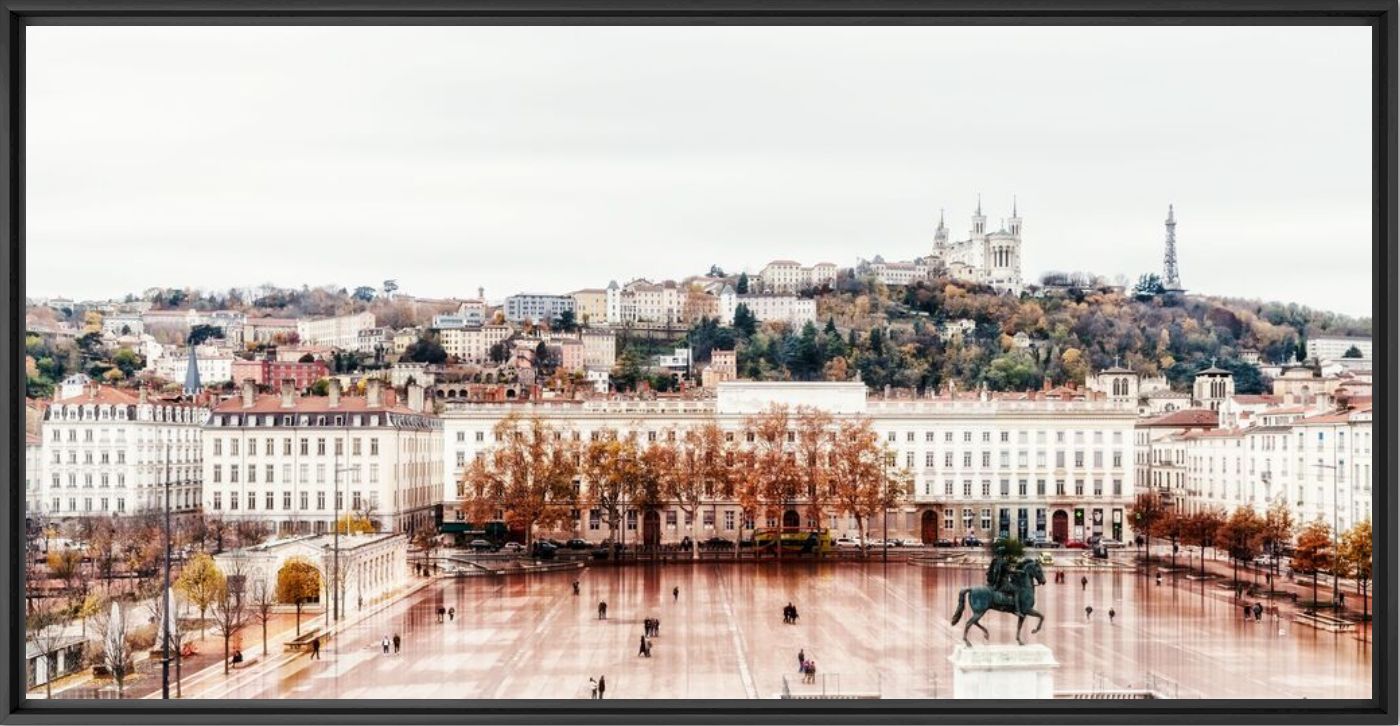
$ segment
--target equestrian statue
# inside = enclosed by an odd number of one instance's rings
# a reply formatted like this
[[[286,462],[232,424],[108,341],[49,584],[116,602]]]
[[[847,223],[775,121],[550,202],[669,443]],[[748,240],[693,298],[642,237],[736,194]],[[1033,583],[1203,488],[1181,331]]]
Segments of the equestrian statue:
[[[1021,630],[1027,615],[1038,618],[1032,633],[1038,633],[1043,625],[1043,615],[1035,610],[1035,587],[1046,583],[1044,573],[1038,560],[1020,556],[1021,549],[1018,542],[999,541],[994,547],[994,555],[987,571],[987,587],[963,588],[959,594],[957,607],[952,617],[952,625],[958,624],[963,615],[965,606],[971,602],[972,614],[964,628],[963,637],[965,645],[972,646],[967,636],[972,627],[976,626],[984,632],[984,639],[990,639],[990,633],[979,621],[987,611],[992,610],[1013,614],[1017,617],[1016,642],[1022,645]]]

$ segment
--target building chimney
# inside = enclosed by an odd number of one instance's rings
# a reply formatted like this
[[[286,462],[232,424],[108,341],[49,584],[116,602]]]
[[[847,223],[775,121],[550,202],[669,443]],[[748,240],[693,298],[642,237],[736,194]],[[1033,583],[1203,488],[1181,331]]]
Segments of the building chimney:
[[[250,378],[246,378],[242,380],[241,393],[241,402],[242,408],[249,408],[253,407],[256,397],[256,385],[254,379]]]
[[[328,382],[328,395],[330,408],[338,408],[340,404],[341,390],[341,383],[339,377],[331,377]]]
[[[426,412],[424,390],[424,388],[415,382],[410,382],[406,388],[408,400],[408,407],[412,410],[420,412]]]
[[[382,387],[382,380],[378,378],[369,378],[365,380],[366,388],[366,406],[370,408],[376,408],[381,407],[383,402]]]
[[[295,379],[291,378],[283,378],[281,382],[280,392],[281,396],[281,408],[292,408],[295,403],[295,395],[294,393]]]

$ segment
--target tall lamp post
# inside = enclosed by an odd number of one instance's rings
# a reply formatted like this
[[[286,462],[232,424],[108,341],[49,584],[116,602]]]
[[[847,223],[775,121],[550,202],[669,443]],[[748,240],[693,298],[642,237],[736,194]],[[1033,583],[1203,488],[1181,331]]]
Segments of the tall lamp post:
[[[339,485],[340,475],[344,472],[359,471],[354,467],[340,467],[339,462],[339,453],[334,458],[333,487],[333,557],[332,566],[333,586],[332,601],[333,619],[338,622],[342,614],[341,591],[341,572],[339,566],[339,511],[341,502]],[[347,520],[347,535],[349,524]]]
[[[164,556],[164,585],[161,596],[164,600],[162,611],[164,616],[161,626],[163,631],[162,646],[162,699],[170,699],[170,664],[171,660],[170,641],[170,630],[174,615],[170,611],[173,604],[173,599],[170,594],[171,580],[172,541],[171,518],[171,479],[170,472],[171,444],[167,441],[165,449],[165,490],[164,535],[165,539]]]
[[[1331,508],[1333,516],[1332,531],[1333,542],[1332,561],[1333,599],[1334,608],[1339,603],[1339,569],[1337,562],[1339,543],[1338,523],[1339,493],[1337,474],[1339,467],[1337,463],[1337,432],[1334,427],[1332,434],[1332,464],[1318,463],[1313,466],[1319,469],[1327,469],[1332,471],[1333,500]]]

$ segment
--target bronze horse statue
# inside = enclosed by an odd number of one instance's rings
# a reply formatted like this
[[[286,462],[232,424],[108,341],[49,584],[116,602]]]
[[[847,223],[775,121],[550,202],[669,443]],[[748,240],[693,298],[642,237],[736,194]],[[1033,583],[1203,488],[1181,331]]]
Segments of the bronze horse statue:
[[[972,646],[967,637],[971,627],[976,626],[983,631],[985,640],[990,638],[990,632],[978,622],[989,609],[1012,614],[1017,616],[1016,642],[1023,645],[1021,630],[1027,615],[1035,616],[1038,622],[1031,633],[1038,633],[1043,625],[1043,615],[1034,609],[1036,586],[1045,584],[1046,580],[1039,562],[1031,558],[1025,558],[1010,572],[1007,590],[999,590],[988,587],[964,588],[959,594],[957,609],[952,617],[952,624],[957,625],[963,614],[966,603],[970,600],[973,613],[964,629],[963,638],[965,645]]]

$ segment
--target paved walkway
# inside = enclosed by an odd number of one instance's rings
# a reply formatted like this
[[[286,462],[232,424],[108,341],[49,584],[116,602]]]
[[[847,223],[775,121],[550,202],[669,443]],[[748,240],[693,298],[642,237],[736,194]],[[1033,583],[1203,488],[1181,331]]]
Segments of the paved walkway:
[[[315,662],[305,656],[274,659],[226,678],[213,678],[198,696],[253,698],[588,698],[588,677],[606,675],[609,698],[771,698],[795,682],[798,649],[818,663],[819,684],[792,688],[826,688],[829,693],[877,693],[886,698],[947,698],[952,691],[949,655],[962,630],[948,624],[960,588],[980,584],[981,571],[892,564],[764,564],[594,568],[581,575],[581,596],[572,596],[572,573],[440,580],[348,627]],[[1366,639],[1293,626],[1290,621],[1243,622],[1231,595],[1207,581],[1157,585],[1139,573],[1119,571],[1090,572],[1088,589],[1080,589],[1077,571],[1038,590],[1038,608],[1048,616],[1044,631],[1028,640],[1049,645],[1062,665],[1056,676],[1057,690],[1082,690],[1154,687],[1166,695],[1184,698],[1362,698],[1371,695],[1371,648]],[[636,656],[645,617],[662,621],[651,659]],[[1014,619],[995,613],[984,620],[996,642],[1011,642]],[[398,632],[405,642],[401,654],[381,654],[379,640]],[[780,610],[790,600],[802,614],[797,625],[783,625]],[[456,606],[456,621],[437,623],[437,606]],[[608,601],[609,619],[597,620],[597,601]],[[1084,606],[1095,608],[1086,621]]]

